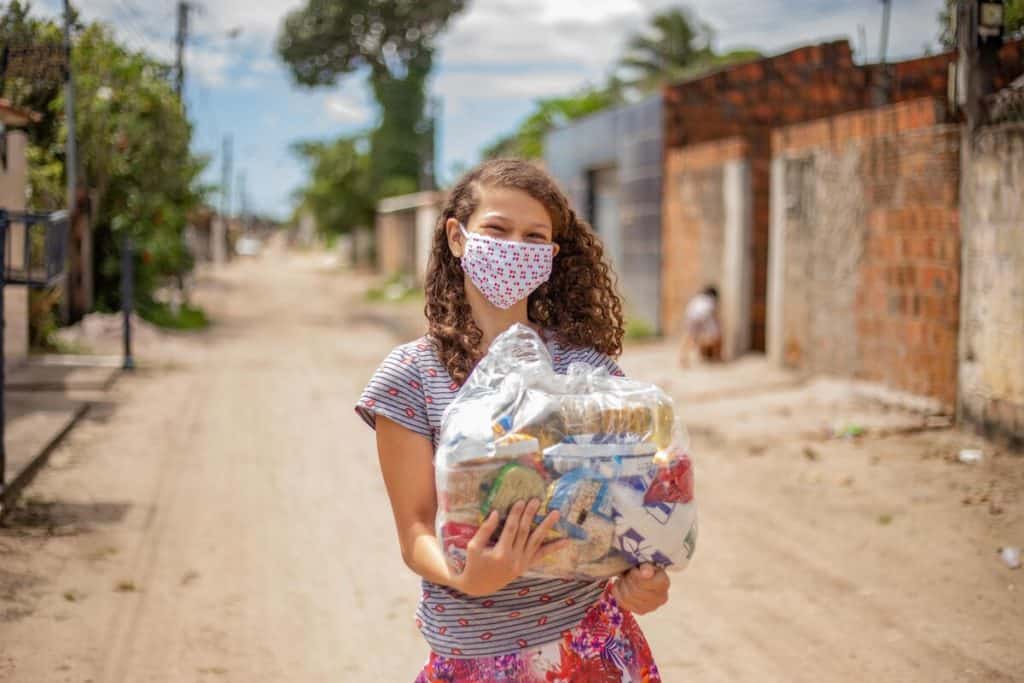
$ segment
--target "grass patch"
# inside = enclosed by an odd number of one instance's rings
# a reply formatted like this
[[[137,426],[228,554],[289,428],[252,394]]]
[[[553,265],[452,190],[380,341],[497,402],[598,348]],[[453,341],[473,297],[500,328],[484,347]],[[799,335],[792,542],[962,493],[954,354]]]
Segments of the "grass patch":
[[[160,302],[153,302],[138,306],[138,313],[143,319],[152,324],[165,329],[188,331],[206,329],[211,323],[202,308],[186,304],[181,305],[176,312],[167,304]]]
[[[653,339],[656,335],[654,327],[641,318],[631,318],[626,322],[625,329],[625,339],[631,341],[641,341]]]
[[[366,301],[377,303],[381,302],[388,303],[403,303],[413,301],[422,301],[424,297],[423,289],[415,285],[413,278],[409,275],[400,273],[391,276],[379,284],[368,289],[365,295]]]

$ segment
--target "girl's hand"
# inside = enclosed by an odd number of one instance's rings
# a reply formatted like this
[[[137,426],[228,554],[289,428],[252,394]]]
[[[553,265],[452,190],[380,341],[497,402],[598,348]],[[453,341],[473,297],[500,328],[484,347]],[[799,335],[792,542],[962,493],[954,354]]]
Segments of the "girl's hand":
[[[452,587],[470,596],[480,596],[494,593],[519,577],[539,560],[562,546],[560,542],[544,544],[544,540],[558,518],[558,511],[551,512],[531,534],[530,528],[540,505],[540,500],[532,499],[528,504],[518,500],[510,509],[498,543],[492,547],[487,546],[499,523],[499,517],[496,511],[491,512],[467,545],[467,557],[464,571],[453,579]]]
[[[665,604],[668,600],[669,578],[664,569],[655,567],[650,564],[643,564],[626,572],[612,584],[612,595],[623,609],[641,615],[651,612]]]

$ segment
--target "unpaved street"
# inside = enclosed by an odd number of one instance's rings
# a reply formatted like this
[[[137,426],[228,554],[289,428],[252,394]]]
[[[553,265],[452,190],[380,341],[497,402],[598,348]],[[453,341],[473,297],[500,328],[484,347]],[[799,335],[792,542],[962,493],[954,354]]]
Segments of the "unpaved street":
[[[171,357],[152,356],[141,372],[119,379],[109,399],[72,432],[0,531],[0,682],[48,683],[412,681],[427,652],[411,621],[419,583],[402,565],[376,460],[373,435],[351,411],[359,390],[384,354],[413,330],[407,306],[365,303],[366,278],[327,269],[322,255],[274,252],[201,279],[198,297],[216,322],[209,332],[174,345]],[[774,370],[755,358],[729,368],[676,371],[669,344],[632,347],[621,363],[627,373],[666,384],[680,401],[694,439],[702,534],[693,566],[674,578],[670,604],[642,620],[667,681],[1024,681],[1024,571],[1007,569],[995,554],[1001,544],[1024,545],[1024,459],[955,430],[922,429],[923,418],[864,399],[844,383],[802,380]],[[824,430],[842,422],[868,429],[861,439],[832,439]],[[980,445],[986,458],[973,467],[954,462],[958,449]]]

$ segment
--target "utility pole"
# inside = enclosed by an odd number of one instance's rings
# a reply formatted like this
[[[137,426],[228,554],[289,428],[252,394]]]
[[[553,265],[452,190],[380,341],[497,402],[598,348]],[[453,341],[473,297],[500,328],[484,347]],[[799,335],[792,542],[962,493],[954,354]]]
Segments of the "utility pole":
[[[889,100],[889,68],[887,64],[887,52],[890,29],[891,5],[892,0],[881,0],[883,7],[883,12],[881,29],[879,63],[877,73],[877,81],[873,89],[873,105],[880,106],[887,104]]]
[[[243,169],[238,172],[237,180],[239,187],[238,191],[239,205],[239,215],[241,224],[244,232],[248,232],[248,210],[246,184],[246,171]]]
[[[986,115],[983,100],[995,90],[995,78],[999,65],[999,50],[1003,43],[1005,6],[1002,0],[960,0],[957,7],[956,20],[956,33],[959,57],[957,87],[959,104],[963,107],[968,130],[972,134],[984,122]]]
[[[176,75],[175,90],[179,99],[183,101],[184,71],[184,56],[185,48],[188,38],[188,13],[192,9],[191,5],[183,0],[179,0],[177,8],[176,57]]]
[[[887,50],[889,38],[891,10],[891,0],[881,0],[883,5],[883,13],[880,42],[880,56],[879,60],[880,64],[884,66],[887,61]]]
[[[228,224],[231,208],[231,190],[233,143],[231,133],[224,135],[222,158],[221,202],[220,215],[213,225],[213,235],[212,256],[215,264],[222,264],[226,262],[227,253],[226,246]]]
[[[72,55],[71,27],[72,19],[70,0],[64,0],[64,35],[65,81],[65,114],[67,130],[67,136],[65,153],[66,160],[67,199],[69,216],[73,219],[76,206],[77,176],[77,163],[74,86],[72,65],[71,61]]]
[[[65,114],[67,133],[65,149],[66,196],[68,216],[68,231],[73,230],[77,222],[77,189],[78,185],[77,172],[77,136],[75,116],[75,97],[72,61],[72,13],[70,0],[63,0],[64,13],[63,46],[65,69]],[[70,275],[66,275],[64,290],[59,305],[61,319],[66,323],[71,322],[72,308],[71,302],[72,296],[71,287],[73,283]]]

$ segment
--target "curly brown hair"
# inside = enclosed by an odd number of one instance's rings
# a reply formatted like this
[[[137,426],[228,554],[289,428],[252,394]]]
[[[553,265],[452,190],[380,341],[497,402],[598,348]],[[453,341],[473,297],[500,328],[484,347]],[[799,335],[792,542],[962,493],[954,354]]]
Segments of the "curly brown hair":
[[[572,346],[589,347],[613,357],[620,356],[624,331],[621,299],[613,282],[613,274],[603,256],[603,247],[589,224],[577,216],[552,178],[532,163],[516,159],[497,159],[485,162],[463,176],[450,191],[435,228],[425,287],[428,336],[433,341],[439,357],[454,381],[462,384],[483,355],[482,332],[473,319],[465,288],[465,275],[458,258],[450,250],[445,226],[450,217],[466,224],[480,203],[480,189],[484,187],[514,188],[525,192],[545,207],[552,221],[553,239],[560,247],[554,260],[551,277],[528,297],[528,314],[530,321],[553,334],[561,343]]]

